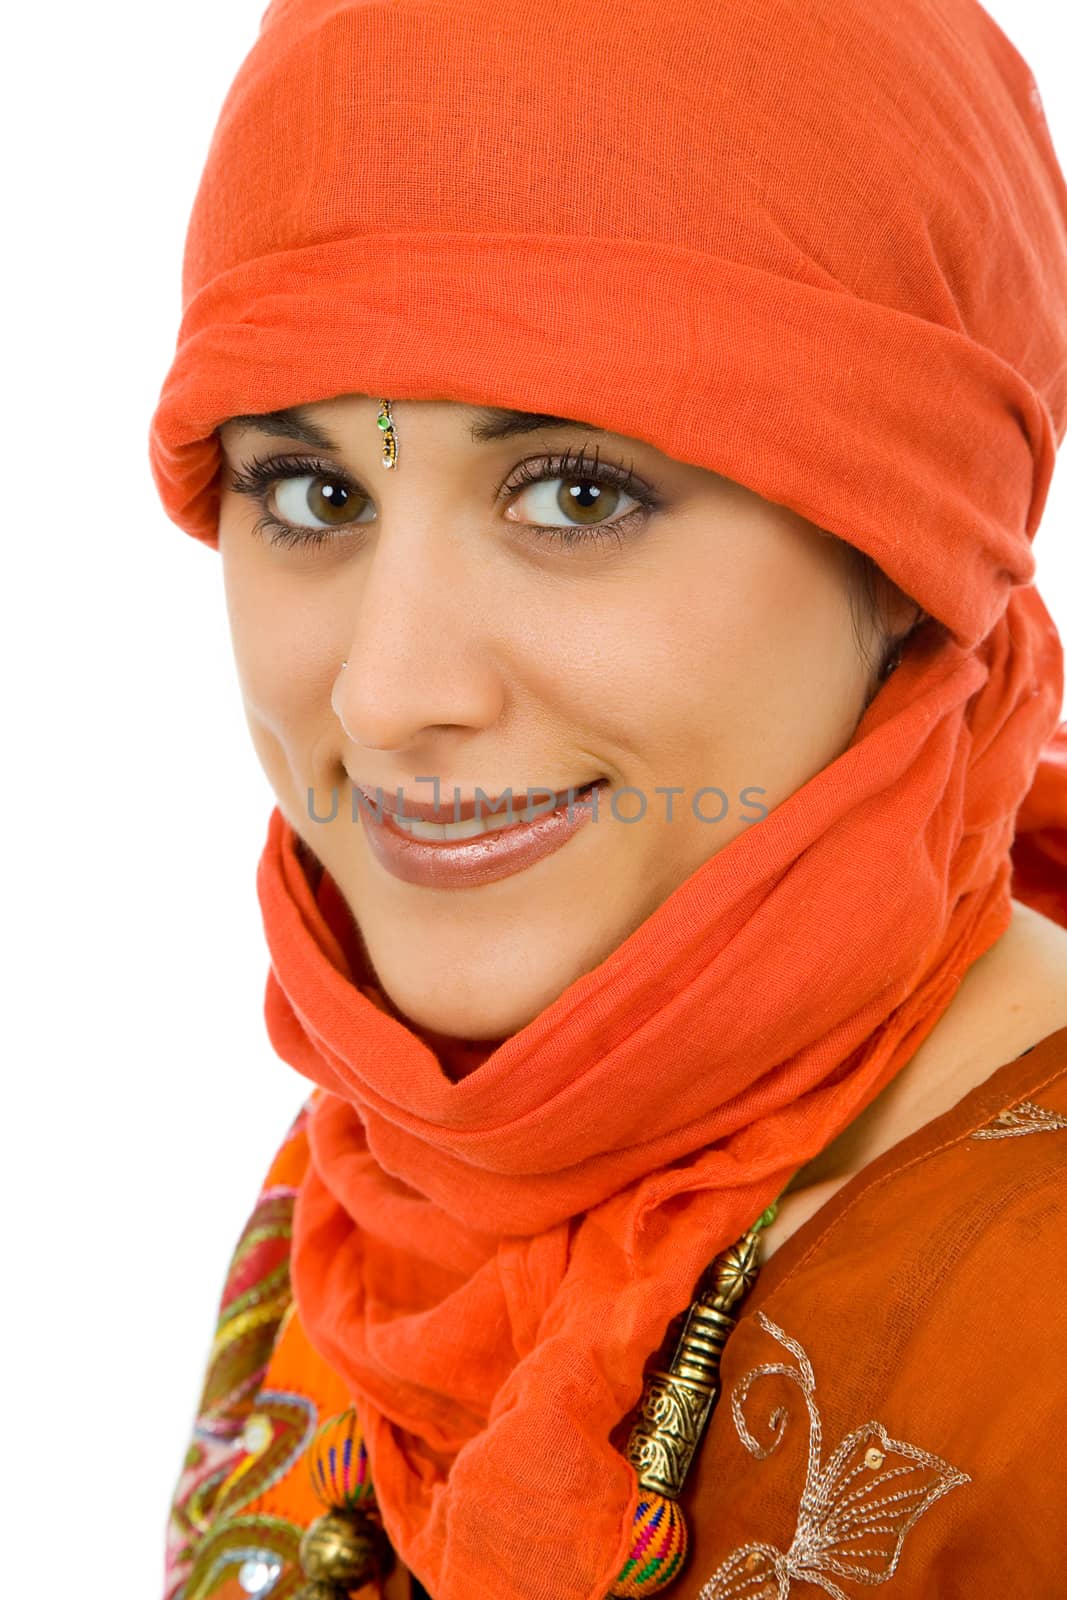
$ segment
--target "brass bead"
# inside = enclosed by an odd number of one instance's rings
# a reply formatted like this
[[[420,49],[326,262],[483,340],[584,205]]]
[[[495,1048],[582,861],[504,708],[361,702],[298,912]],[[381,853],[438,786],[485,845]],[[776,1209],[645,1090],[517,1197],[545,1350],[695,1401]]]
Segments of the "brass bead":
[[[315,1591],[321,1586],[321,1599],[359,1587],[384,1570],[388,1546],[377,1526],[365,1515],[353,1512],[340,1512],[335,1510],[318,1517],[306,1530],[300,1542],[300,1560],[305,1576],[313,1581],[307,1600],[321,1600]]]

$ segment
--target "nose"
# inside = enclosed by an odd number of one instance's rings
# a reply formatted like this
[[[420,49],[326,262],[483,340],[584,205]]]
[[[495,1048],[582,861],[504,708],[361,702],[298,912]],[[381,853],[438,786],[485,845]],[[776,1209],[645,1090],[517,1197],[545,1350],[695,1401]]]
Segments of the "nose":
[[[503,706],[503,683],[486,624],[487,589],[478,583],[472,555],[464,555],[453,532],[423,526],[419,531],[395,526],[379,538],[360,573],[360,588],[344,666],[338,670],[331,693],[331,706],[350,742],[363,748],[402,750],[430,731],[449,729],[477,730],[492,725]]]

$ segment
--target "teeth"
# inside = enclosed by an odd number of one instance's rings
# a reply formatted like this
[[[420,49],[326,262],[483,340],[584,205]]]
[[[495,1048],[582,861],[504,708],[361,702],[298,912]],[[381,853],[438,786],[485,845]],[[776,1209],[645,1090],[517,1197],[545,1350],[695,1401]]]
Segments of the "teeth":
[[[494,831],[546,817],[552,813],[545,808],[543,799],[538,806],[530,806],[517,811],[513,805],[510,818],[506,809],[501,813],[457,822],[437,823],[392,815],[389,819],[393,825],[417,839],[434,842],[469,840]],[[575,791],[574,799],[576,804],[585,791]],[[567,803],[566,797],[558,804],[565,808]]]

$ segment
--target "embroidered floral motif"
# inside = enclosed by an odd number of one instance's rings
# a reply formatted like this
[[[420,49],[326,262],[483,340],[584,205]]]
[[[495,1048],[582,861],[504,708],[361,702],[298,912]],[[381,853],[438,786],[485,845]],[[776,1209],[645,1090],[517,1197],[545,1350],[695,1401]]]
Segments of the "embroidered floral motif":
[[[794,1355],[797,1364],[767,1363],[754,1368],[735,1384],[731,1397],[733,1419],[743,1446],[760,1460],[771,1454],[780,1441],[790,1414],[778,1406],[768,1419],[774,1442],[762,1447],[749,1431],[741,1410],[754,1381],[774,1373],[796,1382],[804,1397],[809,1419],[807,1476],[801,1493],[795,1534],[787,1552],[760,1541],[746,1544],[733,1551],[700,1590],[699,1600],[787,1600],[794,1582],[819,1587],[838,1600],[851,1600],[854,1591],[841,1588],[833,1579],[838,1577],[866,1587],[884,1583],[895,1573],[906,1533],[940,1496],[971,1478],[933,1454],[889,1436],[882,1424],[870,1420],[849,1433],[822,1466],[822,1420],[814,1400],[815,1374],[803,1347],[760,1311],[755,1316],[761,1327]]]
[[[987,1125],[972,1132],[970,1137],[974,1139],[992,1139],[1019,1136],[1037,1132],[1067,1130],[1067,1116],[1028,1100],[1023,1100],[998,1115]]]

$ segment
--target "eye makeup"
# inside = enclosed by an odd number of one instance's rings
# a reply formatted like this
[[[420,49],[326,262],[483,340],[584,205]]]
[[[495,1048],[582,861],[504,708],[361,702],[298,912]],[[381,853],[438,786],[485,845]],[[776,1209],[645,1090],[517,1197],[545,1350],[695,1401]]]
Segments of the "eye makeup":
[[[634,508],[604,523],[561,525],[522,522],[508,518],[510,527],[520,528],[540,540],[567,548],[609,541],[618,546],[664,504],[656,488],[637,474],[632,465],[600,458],[599,447],[591,457],[583,448],[522,461],[496,488],[495,497],[510,502],[528,486],[558,480],[599,494],[605,488],[616,490],[635,501]],[[271,545],[314,548],[336,541],[337,534],[364,525],[353,519],[335,522],[323,521],[320,526],[294,523],[279,516],[273,500],[279,484],[305,479],[331,497],[327,509],[346,508],[351,497],[371,503],[362,486],[344,469],[320,457],[288,454],[253,455],[241,468],[231,468],[228,486],[232,492],[248,496],[260,511],[251,531],[255,537],[266,537]]]

